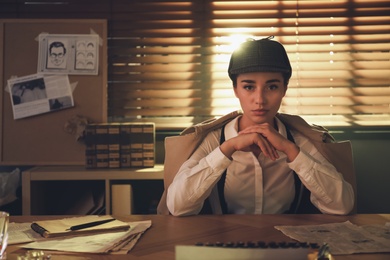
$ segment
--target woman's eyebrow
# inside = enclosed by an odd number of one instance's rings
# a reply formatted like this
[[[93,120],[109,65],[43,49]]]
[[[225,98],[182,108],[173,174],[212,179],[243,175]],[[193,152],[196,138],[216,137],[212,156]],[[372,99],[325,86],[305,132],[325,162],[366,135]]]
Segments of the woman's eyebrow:
[[[253,80],[245,79],[240,81],[243,83],[255,83],[255,81]]]
[[[282,82],[278,79],[270,79],[272,80],[267,80],[266,82],[267,84],[277,82]]]
[[[267,80],[266,83],[267,84],[277,82],[281,82],[281,80],[277,79],[269,79],[271,80]],[[255,81],[253,80],[248,79],[244,79],[240,81],[243,83],[255,83]]]

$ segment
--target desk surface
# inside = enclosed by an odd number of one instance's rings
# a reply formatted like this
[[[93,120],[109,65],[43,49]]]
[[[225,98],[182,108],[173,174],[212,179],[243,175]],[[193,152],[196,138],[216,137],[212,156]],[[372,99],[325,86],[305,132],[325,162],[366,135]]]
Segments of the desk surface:
[[[129,221],[152,220],[152,227],[143,235],[129,255],[119,256],[103,255],[99,256],[87,254],[71,255],[61,255],[60,259],[144,259],[175,260],[175,245],[193,245],[198,242],[215,242],[220,241],[224,242],[235,241],[258,241],[273,242],[293,241],[274,228],[275,225],[309,225],[342,222],[349,220],[353,223],[358,225],[377,224],[384,224],[390,221],[390,214],[362,214],[347,216],[335,216],[318,214],[316,215],[205,215],[186,217],[179,217],[156,215],[139,215],[121,216],[117,218],[128,222]],[[390,259],[390,253],[388,254],[360,254],[344,256],[336,256],[335,260],[344,259],[362,259],[366,260],[375,259]],[[29,222],[40,219],[60,218],[62,216],[11,216],[11,221],[16,222]],[[9,246],[7,249],[9,259],[14,259],[14,256],[19,253],[23,254],[23,250],[15,246]],[[58,259],[56,255],[53,255],[52,260]]]

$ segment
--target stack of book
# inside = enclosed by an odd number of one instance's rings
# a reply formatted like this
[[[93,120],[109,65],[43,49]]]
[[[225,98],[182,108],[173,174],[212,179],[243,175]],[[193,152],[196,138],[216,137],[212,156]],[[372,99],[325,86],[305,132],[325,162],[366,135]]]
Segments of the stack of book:
[[[155,123],[96,123],[94,124],[88,124],[85,129],[86,161],[86,168],[133,168],[154,167],[155,161]]]

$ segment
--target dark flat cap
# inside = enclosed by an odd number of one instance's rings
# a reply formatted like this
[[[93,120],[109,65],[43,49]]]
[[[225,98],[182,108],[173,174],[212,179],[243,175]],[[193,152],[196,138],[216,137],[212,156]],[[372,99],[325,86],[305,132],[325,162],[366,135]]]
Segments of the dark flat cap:
[[[268,37],[260,40],[250,40],[243,43],[234,51],[231,57],[228,69],[229,76],[233,81],[233,75],[251,72],[281,72],[287,75],[287,79],[291,78],[292,70],[287,54],[283,45],[276,41],[272,40]]]

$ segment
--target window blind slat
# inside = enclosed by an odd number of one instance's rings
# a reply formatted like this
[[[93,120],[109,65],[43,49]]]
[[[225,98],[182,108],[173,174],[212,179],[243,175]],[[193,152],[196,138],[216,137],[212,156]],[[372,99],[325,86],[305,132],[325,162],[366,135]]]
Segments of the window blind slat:
[[[6,18],[29,18],[108,18],[109,32],[108,44],[109,76],[108,89],[109,121],[154,121],[158,129],[183,128],[208,118],[222,115],[240,107],[234,95],[231,83],[226,71],[234,39],[247,37],[260,38],[272,35],[285,46],[294,71],[280,111],[288,113],[296,113],[315,124],[349,126],[390,125],[390,10],[390,2],[386,0],[289,1],[223,1],[205,0],[201,1],[157,0],[71,0],[64,1],[1,1],[0,6],[0,17]]]
[[[369,8],[365,3],[360,3],[365,9],[354,10],[356,23],[351,22],[351,17],[343,17],[350,12],[344,3],[339,3],[338,12],[323,1],[316,7],[321,10],[313,13],[313,5],[304,4],[302,15],[299,19],[299,33],[300,45],[298,50],[296,45],[295,6],[282,2],[284,15],[291,7],[291,15],[278,20],[275,16],[275,3],[266,3],[262,6],[273,10],[272,15],[262,17],[261,21],[255,16],[262,12],[256,11],[255,6],[259,7],[259,3],[254,1],[240,2],[240,7],[235,6],[231,1],[209,5],[219,10],[206,17],[211,20],[205,22],[207,26],[202,32],[210,37],[224,37],[230,34],[232,28],[240,28],[245,27],[248,34],[258,31],[264,31],[263,36],[278,31],[282,26],[283,30],[277,33],[286,44],[292,62],[298,70],[293,76],[292,80],[298,83],[289,89],[298,89],[307,87],[314,82],[313,87],[322,85],[323,89],[317,89],[319,93],[325,93],[316,98],[312,92],[303,91],[299,94],[304,98],[299,98],[300,112],[304,114],[316,112],[317,114],[328,113],[331,104],[333,113],[351,113],[355,111],[359,112],[365,109],[374,113],[389,112],[385,102],[389,95],[381,94],[364,96],[355,92],[347,91],[340,92],[322,91],[341,86],[358,88],[357,81],[367,79],[375,80],[374,86],[381,89],[380,85],[385,85],[389,83],[387,75],[389,71],[389,44],[387,40],[389,33],[388,17],[381,13],[380,8]],[[194,64],[185,68],[194,72],[201,70],[204,82],[212,82],[211,87],[221,80],[220,88],[231,88],[229,80],[225,80],[226,74],[226,64],[209,61],[209,63]],[[209,107],[222,106],[233,101],[234,97],[227,95],[225,103],[209,94],[201,91],[188,93],[190,99],[176,101],[175,106],[184,108],[190,104],[194,109],[199,104],[210,103]],[[284,109],[291,109],[296,103],[296,97],[287,95]],[[199,50],[205,55],[212,55],[204,44]],[[197,95],[205,95],[211,97],[201,102],[196,99]],[[155,71],[151,66],[147,70],[142,70],[145,75]],[[203,80],[198,77],[187,77],[187,80]],[[354,85],[346,79],[354,78]],[[275,23],[279,26],[270,29]],[[228,52],[218,52],[223,55]],[[299,57],[295,57],[297,53],[299,51]],[[180,109],[179,115],[184,111]],[[171,70],[176,70],[174,65]],[[172,91],[171,96],[176,96]],[[256,8],[263,10],[267,8]]]
[[[353,96],[355,97],[312,97],[308,98],[302,97],[286,97],[282,104],[286,111],[288,107],[301,106],[314,107],[318,108],[338,106],[339,107],[356,107],[364,105],[371,107],[381,107],[381,111],[388,112],[389,110],[386,102],[390,97],[390,95],[386,96],[364,97]],[[239,104],[235,98],[231,97],[226,97],[222,99],[188,98],[180,98],[174,99],[170,97],[162,101],[161,99],[135,100],[117,99],[112,105],[113,108],[119,109],[123,107],[131,108],[135,109],[140,106],[148,108],[148,109],[163,106],[166,101],[171,101],[172,103],[171,107],[181,108],[192,107],[201,107],[205,104],[210,104],[210,107],[216,108],[223,107],[231,107],[233,103],[237,108]]]

